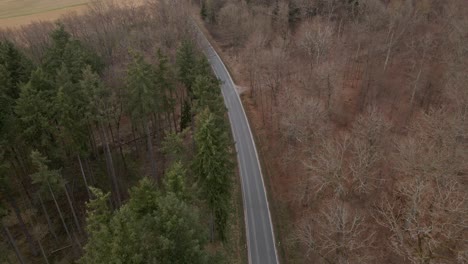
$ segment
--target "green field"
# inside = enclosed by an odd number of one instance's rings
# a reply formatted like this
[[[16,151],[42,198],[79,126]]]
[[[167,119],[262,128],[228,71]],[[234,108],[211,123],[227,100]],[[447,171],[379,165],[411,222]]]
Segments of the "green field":
[[[70,7],[82,5],[91,1],[89,0],[0,0],[0,19],[9,18],[28,15],[45,12],[53,10],[62,9]]]

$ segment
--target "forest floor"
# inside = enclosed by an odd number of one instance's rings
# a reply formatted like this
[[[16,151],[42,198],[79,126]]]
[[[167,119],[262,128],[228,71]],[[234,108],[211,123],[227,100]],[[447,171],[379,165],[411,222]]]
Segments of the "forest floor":
[[[20,1],[16,0],[0,0],[0,28],[13,28],[23,26],[35,21],[53,21],[59,19],[62,15],[73,12],[82,13],[88,8],[88,4],[92,2],[91,0],[63,0],[59,1],[53,0],[24,0]],[[132,3],[135,4],[139,4],[145,2],[142,0],[118,0],[117,3],[128,4]],[[109,0],[100,0],[104,2]]]

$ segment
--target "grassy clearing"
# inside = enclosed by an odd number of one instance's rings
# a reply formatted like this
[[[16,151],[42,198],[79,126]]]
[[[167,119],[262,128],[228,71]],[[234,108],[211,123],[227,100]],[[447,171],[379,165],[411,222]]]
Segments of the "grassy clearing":
[[[0,0],[0,19],[11,18],[13,17],[24,16],[56,10],[60,9],[64,9],[76,6],[87,4],[91,0],[59,0],[61,1],[53,0]]]

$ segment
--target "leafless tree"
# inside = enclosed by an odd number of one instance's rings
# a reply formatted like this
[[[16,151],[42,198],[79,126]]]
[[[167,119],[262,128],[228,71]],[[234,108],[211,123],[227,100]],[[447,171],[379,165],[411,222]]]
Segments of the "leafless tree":
[[[395,193],[391,196],[383,199],[377,206],[375,220],[381,225],[389,229],[391,233],[389,244],[394,252],[415,264],[444,263],[453,263],[465,257],[467,248],[466,239],[466,233],[468,212],[466,204],[466,195],[460,185],[453,181],[438,182],[422,177],[414,177],[398,183]]]
[[[373,258],[369,251],[373,246],[375,238],[375,232],[370,229],[365,217],[364,217],[357,211],[352,209],[341,201],[333,200],[327,207],[318,214],[311,214],[302,221],[298,226],[296,231],[293,236],[294,240],[306,248],[308,257],[315,255],[320,257],[325,263],[336,263],[340,264],[355,263],[372,263]]]
[[[318,20],[314,20],[313,22],[309,22],[303,25],[301,37],[299,41],[300,45],[306,53],[310,58],[315,57],[315,64],[319,64],[328,51],[331,43],[333,32],[332,27],[328,23]],[[309,66],[312,67],[312,62]]]
[[[381,173],[382,164],[384,157],[384,151],[387,140],[389,128],[388,122],[376,108],[370,108],[367,112],[359,117],[354,123],[352,131],[352,147],[349,163],[353,185],[353,191],[359,194],[366,194],[375,189],[382,184]]]
[[[310,159],[304,161],[303,164],[308,170],[308,175],[305,177],[304,182],[298,183],[302,190],[301,191],[302,201],[307,203],[314,197],[312,193],[317,195],[330,190],[336,197],[343,198],[350,192],[350,180],[347,171],[346,155],[350,148],[350,140],[348,136],[344,136],[338,139],[323,139],[316,151],[310,154]]]

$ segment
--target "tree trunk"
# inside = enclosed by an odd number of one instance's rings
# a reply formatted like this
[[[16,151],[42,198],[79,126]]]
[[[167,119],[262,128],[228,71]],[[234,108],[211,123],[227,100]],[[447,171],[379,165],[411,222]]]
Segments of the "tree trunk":
[[[14,250],[19,262],[22,264],[26,264],[25,263],[24,259],[15,242],[10,232],[6,226],[2,224],[2,228],[3,226],[4,231],[6,234],[11,245],[14,249]]]
[[[72,243],[73,245],[73,240],[70,233],[66,223],[63,216],[62,212],[57,201],[53,191],[49,182],[47,181],[48,188],[50,193],[52,197],[60,218],[63,226],[66,232],[68,238],[71,244]]]
[[[39,238],[38,240],[39,248],[40,248],[43,258],[46,264],[49,264],[49,262],[47,258],[47,256],[45,252],[41,242]]]
[[[134,125],[132,123],[132,132],[133,140],[135,148],[135,150],[138,157],[140,152],[139,150],[136,134],[136,129]]]
[[[109,145],[107,139],[106,133],[102,124],[100,124],[100,130],[101,138],[105,148],[106,163],[108,170],[108,172],[114,187],[114,194],[116,205],[116,207],[120,207],[121,203],[121,197],[120,193],[119,186],[115,172],[112,156]]]
[[[392,43],[393,41],[394,33],[393,30],[390,37],[390,41],[388,47],[386,58],[384,65],[384,67],[383,71],[385,72],[390,57],[391,49],[393,43]]]
[[[95,185],[96,184],[96,180],[95,180],[93,171],[92,169],[89,165],[89,163],[88,158],[85,158],[85,162],[86,170],[87,170],[90,177],[90,181],[91,185]]]
[[[127,168],[125,156],[123,152],[122,144],[120,136],[120,123],[118,122],[116,122],[116,135],[119,148],[119,150],[122,160],[125,172],[126,171],[128,171],[128,168]]]
[[[57,234],[56,234],[54,229],[49,215],[47,211],[42,198],[40,194],[38,194],[38,197],[43,211],[46,217],[47,222],[48,224],[49,230],[52,234],[56,241],[57,241]]]
[[[14,198],[11,196],[8,200],[14,211],[20,225],[20,227],[22,231],[25,235],[29,246],[34,256],[37,256],[38,254],[36,246],[34,239],[31,234],[30,234],[28,229],[21,214],[20,210]]]
[[[147,142],[148,153],[148,157],[151,167],[151,173],[156,182],[158,182],[158,178],[156,168],[156,162],[154,158],[154,155],[152,143],[150,131],[148,124],[148,122],[145,122],[144,126],[146,134]]]
[[[13,160],[11,160],[9,161],[12,167],[16,177],[20,183],[24,190],[24,192],[31,204],[32,202],[32,198],[29,191],[29,188],[28,188],[30,184],[28,186],[28,181],[25,181],[24,177],[22,176],[17,167],[18,167]]]
[[[82,164],[80,154],[75,155],[78,157],[78,163],[80,164],[81,176],[83,177],[83,181],[85,185],[86,189],[86,193],[88,193],[88,199],[91,199],[91,192],[90,194],[89,189],[88,180],[86,179],[86,175],[83,168],[83,162]]]
[[[96,142],[94,133],[91,125],[88,122],[88,127],[90,139],[91,144],[92,148],[93,151],[96,159],[100,158],[99,157],[98,152],[99,154]]]
[[[82,176],[85,186],[88,196],[89,199],[91,199],[91,194],[90,192],[88,183],[86,177],[83,167],[81,159],[79,154],[77,154],[77,156],[79,163]]]
[[[71,201],[67,186],[65,183],[63,186],[64,188],[68,203],[70,207],[75,223],[75,224],[77,228],[79,233],[82,234],[82,229],[76,214],[72,201]]]
[[[210,236],[211,242],[214,242],[215,228],[214,217],[214,213],[212,208],[210,215]]]

